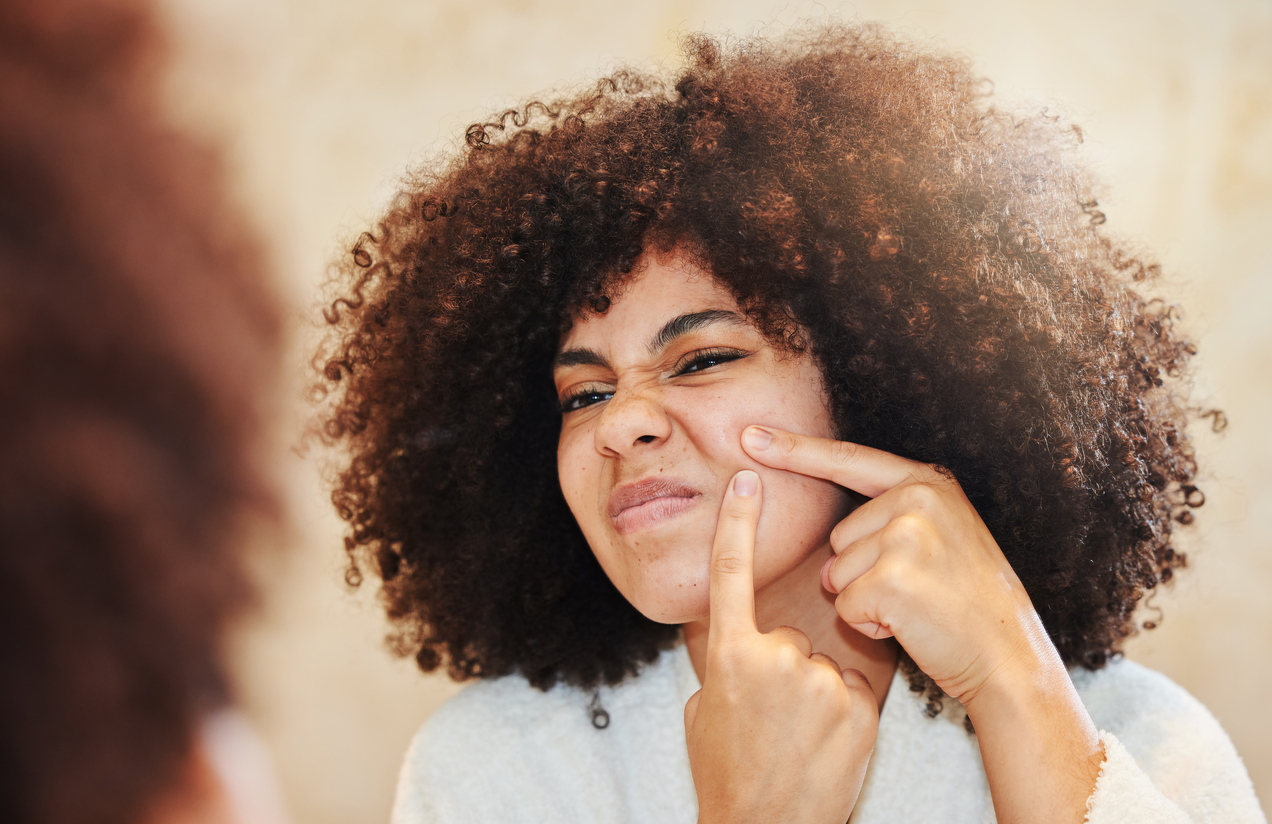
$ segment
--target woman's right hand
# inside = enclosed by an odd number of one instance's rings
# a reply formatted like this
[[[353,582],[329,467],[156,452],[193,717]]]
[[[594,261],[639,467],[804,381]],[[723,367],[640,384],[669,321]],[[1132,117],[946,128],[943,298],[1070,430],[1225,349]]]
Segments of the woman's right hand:
[[[753,566],[756,530],[761,508],[760,476],[748,469],[735,475],[724,497],[715,536],[710,566],[710,617],[703,687],[690,698],[684,712],[690,763],[699,805],[699,823],[796,822],[842,824],[853,811],[876,736],[879,717],[876,698],[863,674],[855,670],[842,671],[829,657],[813,652],[806,634],[786,626],[761,634],[755,622]]]

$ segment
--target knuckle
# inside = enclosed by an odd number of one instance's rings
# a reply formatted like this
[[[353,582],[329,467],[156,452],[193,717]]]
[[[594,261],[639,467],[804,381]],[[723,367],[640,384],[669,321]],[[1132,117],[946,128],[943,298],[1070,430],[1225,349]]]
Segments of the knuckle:
[[[734,575],[744,572],[747,568],[747,564],[746,559],[737,554],[730,552],[722,552],[712,559],[712,568],[713,572],[725,575]]]
[[[843,620],[848,621],[853,612],[853,604],[854,592],[858,585],[858,581],[840,591],[835,600],[835,604],[837,613]]]
[[[925,540],[928,532],[927,524],[924,518],[913,514],[904,514],[893,519],[883,528],[881,536],[885,547],[892,549],[917,545]]]
[[[849,668],[842,671],[842,679],[849,690],[855,693],[871,690],[869,682],[864,673],[857,669]]]
[[[831,531],[830,542],[833,550],[838,554],[844,551],[850,543],[848,539],[850,535],[851,527],[846,519],[838,523]]]
[[[800,644],[809,644],[810,640],[806,633],[796,627],[784,626],[780,628],[791,637],[793,642]]]
[[[837,677],[840,671],[840,668],[835,660],[829,656],[823,653],[813,653],[809,659],[823,665]]]
[[[837,595],[834,601],[836,612],[841,620],[848,622],[852,620],[852,606],[849,594],[851,588],[846,588]]]
[[[820,704],[829,705],[843,696],[844,686],[837,670],[833,670],[830,666],[820,665],[815,667],[814,676],[810,685],[814,700]]]
[[[798,647],[809,644],[807,634],[796,628],[788,626],[779,626],[771,631],[770,634],[780,638],[784,638],[788,643],[793,644]]]
[[[929,509],[936,503],[940,493],[933,484],[925,482],[920,482],[907,485],[903,491],[903,502],[907,508],[923,511]]]
[[[806,659],[802,652],[790,644],[783,643],[775,652],[775,660],[778,667],[782,672],[787,673],[796,671]]]
[[[908,564],[894,560],[889,562],[877,564],[874,573],[874,584],[888,594],[896,594],[906,592],[913,577]]]
[[[839,441],[834,441],[831,445],[830,450],[830,454],[832,462],[841,467],[846,467],[850,466],[857,460],[858,450],[858,446],[849,442]]]

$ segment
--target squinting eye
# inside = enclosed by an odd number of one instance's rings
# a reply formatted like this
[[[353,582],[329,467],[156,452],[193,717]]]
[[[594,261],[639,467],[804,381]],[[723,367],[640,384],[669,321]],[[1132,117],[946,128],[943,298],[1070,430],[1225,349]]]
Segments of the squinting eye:
[[[565,398],[559,402],[559,411],[563,414],[574,411],[608,400],[613,397],[613,392],[588,390],[576,393]]]
[[[746,357],[747,353],[732,349],[710,349],[692,353],[679,363],[673,372],[675,376],[701,371],[732,361]]]

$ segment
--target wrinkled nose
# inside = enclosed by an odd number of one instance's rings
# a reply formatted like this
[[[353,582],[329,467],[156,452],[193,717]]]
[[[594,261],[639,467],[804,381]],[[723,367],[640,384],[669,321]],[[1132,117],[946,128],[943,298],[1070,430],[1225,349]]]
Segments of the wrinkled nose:
[[[602,454],[615,456],[628,455],[634,451],[664,442],[671,434],[671,422],[662,404],[660,394],[655,390],[620,389],[606,403],[595,431],[596,447]]]

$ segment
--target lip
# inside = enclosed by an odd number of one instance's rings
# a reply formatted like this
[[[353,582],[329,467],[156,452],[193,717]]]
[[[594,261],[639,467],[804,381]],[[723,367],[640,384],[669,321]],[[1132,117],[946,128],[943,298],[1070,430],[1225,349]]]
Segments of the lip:
[[[665,478],[650,478],[616,487],[610,497],[608,513],[618,533],[625,534],[649,528],[694,506],[702,493],[682,480]]]

